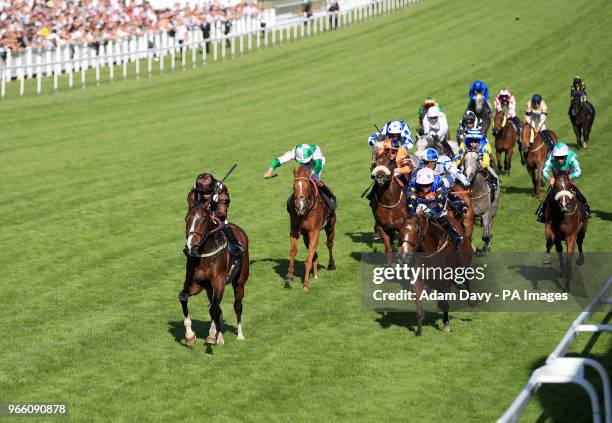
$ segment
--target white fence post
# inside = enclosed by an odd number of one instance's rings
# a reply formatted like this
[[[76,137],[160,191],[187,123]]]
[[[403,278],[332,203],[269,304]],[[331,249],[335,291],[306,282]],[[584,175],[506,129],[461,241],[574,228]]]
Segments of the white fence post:
[[[42,91],[42,67],[41,69],[42,56],[37,54],[36,58],[36,62],[37,64],[36,69],[37,89],[37,95],[41,95]]]

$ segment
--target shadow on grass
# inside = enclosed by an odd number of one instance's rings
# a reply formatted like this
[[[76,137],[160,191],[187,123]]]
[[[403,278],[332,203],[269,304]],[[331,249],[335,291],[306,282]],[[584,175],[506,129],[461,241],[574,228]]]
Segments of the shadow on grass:
[[[374,232],[345,232],[346,235],[350,237],[353,242],[356,243],[366,244],[369,246],[368,247],[372,248],[374,244],[373,233]]]
[[[588,422],[592,421],[591,407],[589,398],[585,391],[576,385],[572,384],[551,384],[541,386],[536,395],[537,399],[544,411],[536,421],[541,422]],[[601,363],[609,375],[612,373],[612,345],[609,341],[610,334],[598,332],[592,335],[584,349],[579,353],[568,353],[565,357],[589,357]],[[603,387],[597,373],[589,369],[586,373],[586,377],[597,390],[602,414],[603,412]],[[590,353],[598,342],[608,342],[608,348],[606,352],[597,354]],[[546,358],[541,358],[534,362],[531,367],[532,371],[545,364]],[[612,317],[612,313],[608,313],[603,319],[602,324],[609,324]]]
[[[287,274],[289,266],[289,258],[274,259],[276,258],[265,258],[261,259],[250,260],[250,264],[265,263],[274,263],[274,270],[277,275],[284,280]],[[303,276],[305,272],[304,261],[296,259],[294,264],[295,270],[295,275],[301,275]],[[319,264],[319,269],[326,267]]]
[[[608,221],[612,221],[612,213],[600,210],[592,210],[592,214],[603,220]]]
[[[187,348],[193,348],[183,343],[185,332],[185,328],[182,320],[178,321],[168,321],[168,333],[174,337],[174,341]],[[199,340],[204,341],[209,332],[211,321],[192,320],[192,328]],[[226,333],[230,332],[237,335],[237,328],[231,324],[224,323],[225,334]],[[233,314],[233,312],[231,305],[230,309]]]
[[[514,266],[510,266],[508,269],[516,272],[524,278],[529,281],[534,289],[539,289],[539,283],[543,281],[553,282],[557,288],[562,289],[563,287],[561,283],[562,277],[560,270],[548,265],[518,265]],[[553,259],[556,259],[556,253],[553,253],[554,255]]]
[[[406,328],[407,330],[416,334],[417,323],[415,312],[379,312],[379,317],[374,320],[384,329],[386,329],[392,326],[397,326]],[[441,326],[443,314],[436,312],[426,312],[423,323],[423,331],[425,336],[427,327],[432,327],[438,330],[442,331],[442,326]],[[449,315],[451,329],[452,328],[453,316]],[[457,320],[464,321],[471,321],[471,319],[462,319]]]

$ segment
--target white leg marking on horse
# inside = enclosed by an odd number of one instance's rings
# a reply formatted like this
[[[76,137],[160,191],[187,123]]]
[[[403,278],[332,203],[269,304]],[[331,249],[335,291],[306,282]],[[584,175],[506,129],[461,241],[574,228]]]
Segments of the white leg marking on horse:
[[[194,337],[195,336],[195,332],[192,329],[192,322],[189,315],[184,320],[184,325],[186,330],[186,334],[185,335],[186,339],[190,339]]]
[[[217,333],[216,326],[214,321],[212,321],[210,327],[209,332],[209,336],[215,337]]]
[[[244,340],[245,338],[242,331],[242,323],[239,323],[238,326],[238,330],[237,339],[240,340]]]

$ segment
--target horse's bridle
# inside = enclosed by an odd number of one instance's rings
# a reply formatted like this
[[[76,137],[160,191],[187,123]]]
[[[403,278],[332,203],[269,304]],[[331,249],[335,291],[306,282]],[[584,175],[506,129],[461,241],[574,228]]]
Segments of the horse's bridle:
[[[562,211],[565,216],[570,216],[574,214],[577,210],[578,205],[578,201],[575,201],[573,211],[572,209],[571,213],[565,210],[566,206],[565,204],[561,203],[560,199],[569,196],[570,200],[575,198],[575,194],[569,189],[565,185],[565,179],[560,182],[562,183],[561,190],[556,193],[554,198],[560,206]]]
[[[198,249],[209,239],[211,235],[215,233],[221,229],[221,223],[219,219],[212,214],[206,213],[206,206],[200,203],[194,206],[194,208],[204,210],[204,214],[207,218],[203,218],[199,216],[199,212],[196,211],[196,214],[192,216],[192,226],[194,230],[191,230],[186,233],[186,240],[190,237],[195,235],[200,238],[199,242],[195,246],[191,247]],[[197,222],[201,219],[205,220],[204,221],[204,229],[201,233],[195,230],[197,226]],[[208,228],[208,221],[210,220],[217,223],[217,227],[209,231]],[[196,219],[194,223],[193,219]]]
[[[305,180],[308,185],[308,196],[300,195],[294,200],[301,200],[305,202],[305,213],[301,216],[306,216],[309,212],[313,210],[316,200],[313,194],[312,186],[316,183],[309,177],[305,177],[299,176],[300,177],[295,177],[294,181],[301,180]],[[295,211],[299,214],[294,201],[294,207]],[[309,198],[312,200],[309,202]]]

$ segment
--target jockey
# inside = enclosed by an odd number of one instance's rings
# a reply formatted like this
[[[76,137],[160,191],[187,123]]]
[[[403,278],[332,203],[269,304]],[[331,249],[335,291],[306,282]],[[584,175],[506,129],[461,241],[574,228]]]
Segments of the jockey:
[[[210,173],[203,173],[197,176],[196,181],[192,189],[188,195],[188,202],[196,201],[206,203],[207,210],[220,221],[221,231],[224,235],[227,241],[230,254],[234,260],[227,275],[232,275],[236,269],[240,268],[244,251],[231,228],[229,227],[227,218],[230,201],[229,193],[227,188],[222,182],[218,181]]]
[[[514,125],[518,135],[518,142],[520,146],[521,126],[520,121],[516,113],[516,100],[513,94],[506,88],[502,88],[498,93],[495,98],[495,112],[502,112],[507,107],[506,118],[511,120]]]
[[[457,141],[460,145],[465,138],[465,135],[467,135],[468,131],[474,129],[482,131],[482,123],[480,120],[472,110],[466,110],[463,116],[462,120],[459,124],[457,131]]]
[[[492,199],[498,187],[498,176],[491,165],[492,157],[492,149],[488,139],[476,130],[471,130],[467,134],[463,144],[460,145],[458,156],[453,159],[454,164],[459,168],[462,167],[465,154],[469,151],[474,151],[478,152],[481,166],[481,168],[487,171],[491,176],[490,180]]]
[[[586,84],[582,79],[580,76],[576,76],[573,80],[570,90],[570,97],[573,98],[575,94],[580,93],[582,93],[586,98],[587,94],[587,89]]]
[[[570,150],[566,143],[562,142],[558,142],[555,146],[551,154],[549,154],[542,171],[542,175],[549,183],[554,188],[555,178],[560,175],[568,175],[572,183],[580,177],[581,171],[577,156],[574,152]],[[585,197],[578,189],[575,185],[573,187],[575,191],[578,201],[584,206],[585,218],[589,218],[591,213],[590,208]],[[544,212],[547,207],[548,202],[553,195],[550,190],[537,213],[537,221],[544,223]]]
[[[487,86],[484,82],[480,80],[476,80],[471,84],[469,92],[469,99],[468,110],[475,111],[475,99],[477,94],[482,94],[484,98],[485,102],[486,113],[490,122],[491,114],[491,107],[489,103],[490,94]]]
[[[449,157],[445,155],[438,155],[437,151],[433,148],[429,148],[424,151],[423,158],[420,163],[421,168],[426,167],[432,169],[436,175],[441,178],[445,188],[449,202],[455,211],[455,216],[460,216],[463,212],[467,211],[467,207],[459,195],[452,192],[452,185],[458,180],[464,187],[469,188],[470,183],[466,176],[454,165]]]
[[[570,88],[570,98],[573,99],[575,95],[584,96],[584,101],[586,102],[587,93],[587,89],[586,84],[580,77],[581,76],[576,76],[574,79]],[[570,103],[568,113],[571,119],[572,113],[572,104]]]
[[[458,233],[456,229],[450,222],[447,215],[447,204],[443,180],[436,175],[432,169],[426,167],[420,169],[411,181],[407,191],[407,204],[408,214],[412,216],[421,209],[425,209],[425,213],[434,218],[443,228],[453,243],[456,252],[464,241],[462,236]]]
[[[545,122],[548,114],[547,109],[547,104],[543,101],[542,96],[538,94],[534,94],[531,100],[527,103],[525,115],[525,119],[527,124],[531,126],[537,131],[541,131],[546,129]],[[533,143],[533,140],[530,141]]]
[[[336,208],[336,197],[328,187],[320,180],[320,176],[323,170],[325,163],[325,159],[319,146],[312,144],[299,144],[294,148],[286,152],[281,156],[272,161],[264,175],[266,179],[272,177],[272,173],[275,169],[288,162],[294,160],[304,165],[307,170],[311,170],[312,174],[312,179],[316,182],[320,192],[332,211]]]
[[[427,140],[432,140],[435,134],[440,142],[445,142],[448,131],[448,124],[446,115],[437,107],[434,106],[429,108],[427,112],[426,117],[423,121],[423,134],[429,139]]]
[[[419,107],[417,112],[417,116],[420,124],[422,127],[422,122],[425,115],[430,107],[434,106],[438,107],[439,110],[444,113],[444,109],[443,108],[432,96],[429,96],[424,99],[423,103]]]
[[[404,120],[393,120],[395,121],[390,121],[385,124],[380,132],[376,132],[370,135],[368,142],[373,149],[379,149],[383,147],[385,139],[390,139],[401,144],[401,146],[407,150],[413,149],[414,143],[409,125]]]

